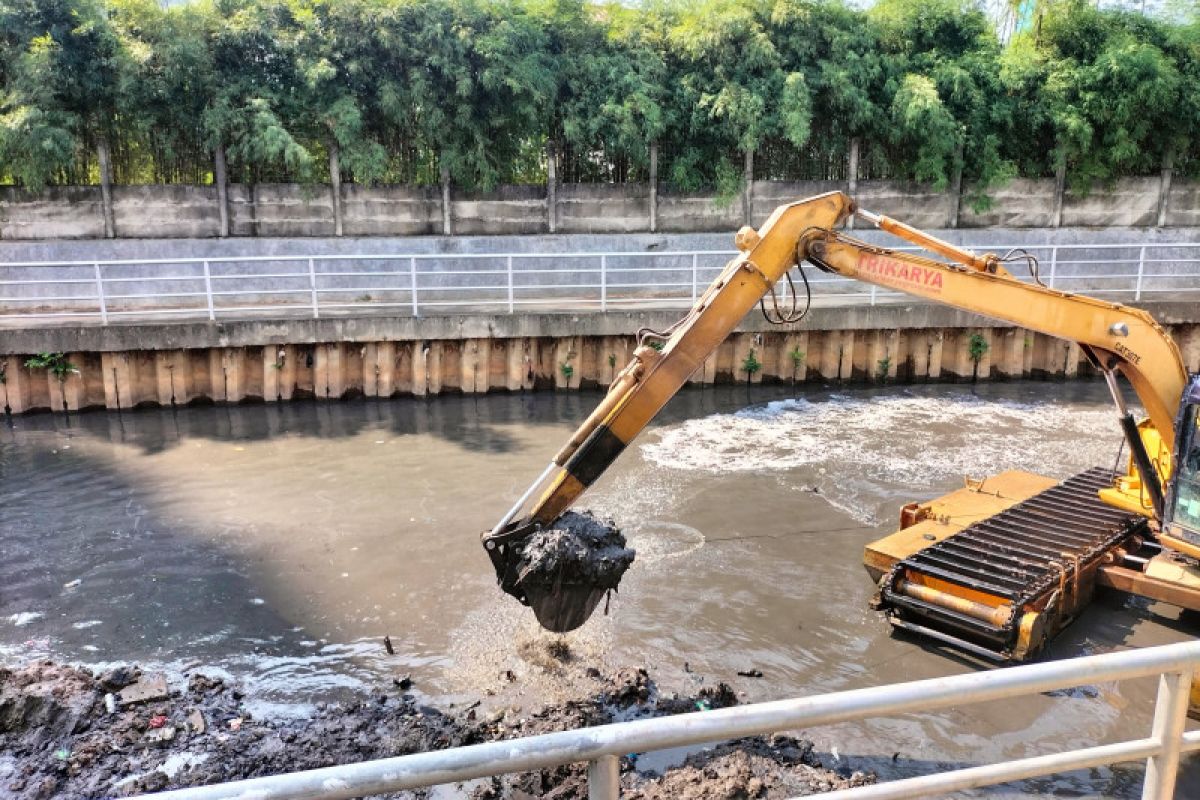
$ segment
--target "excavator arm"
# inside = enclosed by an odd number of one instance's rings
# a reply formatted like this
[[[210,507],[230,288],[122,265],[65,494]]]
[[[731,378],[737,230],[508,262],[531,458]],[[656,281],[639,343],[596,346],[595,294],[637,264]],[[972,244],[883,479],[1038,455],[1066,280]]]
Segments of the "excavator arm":
[[[744,227],[736,239],[739,252],[681,320],[661,334],[651,332],[641,338],[631,361],[615,379],[603,400],[500,522],[482,537],[503,590],[528,603],[516,582],[514,547],[535,531],[553,523],[602,474],[738,324],[792,267],[806,261],[823,270],[882,286],[1078,343],[1090,360],[1108,376],[1137,467],[1109,502],[1137,506],[1140,512],[1161,516],[1163,481],[1170,473],[1169,447],[1147,448],[1146,441],[1173,442],[1175,416],[1187,379],[1178,348],[1145,311],[1060,291],[1014,278],[995,254],[977,255],[888,218],[858,209],[844,193],[834,192],[778,207],[758,231]],[[885,230],[949,260],[945,261],[883,248],[852,239],[836,229],[854,213]],[[1140,431],[1124,409],[1115,374],[1126,376],[1149,414]]]

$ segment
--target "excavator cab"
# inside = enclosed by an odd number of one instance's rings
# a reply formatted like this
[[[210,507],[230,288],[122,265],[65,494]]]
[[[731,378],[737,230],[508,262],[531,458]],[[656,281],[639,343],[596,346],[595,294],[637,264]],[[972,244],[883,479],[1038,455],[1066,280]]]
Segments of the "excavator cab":
[[[1185,392],[1178,419],[1174,474],[1168,486],[1168,492],[1164,509],[1162,525],[1163,534],[1170,539],[1180,540],[1200,549],[1200,375],[1192,377]]]

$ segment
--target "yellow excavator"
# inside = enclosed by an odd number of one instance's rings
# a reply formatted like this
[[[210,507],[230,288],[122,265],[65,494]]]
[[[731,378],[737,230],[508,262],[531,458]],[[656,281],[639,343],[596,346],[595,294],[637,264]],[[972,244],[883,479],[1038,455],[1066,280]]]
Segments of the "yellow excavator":
[[[1062,481],[1015,470],[975,481],[939,499],[903,506],[898,531],[867,546],[863,563],[879,587],[873,603],[897,627],[999,662],[1030,659],[1087,605],[1097,584],[1200,611],[1200,470],[1200,376],[1189,378],[1175,343],[1145,310],[1052,289],[1040,281],[1035,257],[1022,251],[982,255],[954,246],[895,220],[857,207],[847,195],[836,191],[778,207],[757,232],[746,226],[735,237],[739,252],[681,320],[663,332],[642,331],[631,361],[616,377],[603,400],[500,522],[482,537],[502,588],[533,608],[551,629],[569,630],[587,621],[602,591],[549,592],[531,598],[519,583],[517,569],[521,542],[555,522],[610,465],[756,304],[772,321],[793,322],[799,315],[780,309],[775,285],[803,265],[892,289],[1077,343],[1089,362],[1106,377],[1130,457],[1122,473],[1096,468]],[[921,248],[929,255],[901,252],[854,239],[840,228],[851,215]],[[1127,379],[1148,415],[1139,424],[1127,410],[1118,375]],[[1030,279],[1019,280],[1007,267],[1024,263]]]

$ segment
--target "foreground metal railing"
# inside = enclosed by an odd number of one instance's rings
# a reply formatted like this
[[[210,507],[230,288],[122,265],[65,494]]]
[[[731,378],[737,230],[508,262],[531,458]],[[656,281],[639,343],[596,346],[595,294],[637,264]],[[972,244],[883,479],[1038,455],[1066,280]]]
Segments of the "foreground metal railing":
[[[1173,796],[1181,753],[1200,750],[1200,731],[1184,732],[1191,679],[1200,666],[1200,641],[1170,645],[738,707],[608,725],[176,791],[154,795],[162,800],[215,800],[229,798],[335,800],[459,782],[503,774],[588,762],[589,799],[610,800],[619,796],[619,756],[904,713],[921,712],[1022,696],[1099,682],[1159,675],[1157,700],[1150,732],[1144,737],[1082,749],[933,774],[829,793],[824,797],[837,799],[930,798],[949,792],[1121,762],[1146,759],[1143,799],[1164,800]]]
[[[0,263],[0,322],[48,320],[117,321],[142,318],[199,319],[300,315],[314,317],[374,312],[418,316],[425,312],[515,312],[519,310],[596,310],[689,307],[734,253],[730,251],[697,250],[693,251],[460,254],[359,254]],[[1200,299],[1200,243],[1122,243],[1086,245],[1024,245],[1041,262],[1041,279],[1055,288],[1136,301],[1147,295]],[[887,302],[907,296],[836,276],[810,274],[815,302],[854,305]],[[1008,245],[979,245],[972,249],[1002,253],[1010,249]]]

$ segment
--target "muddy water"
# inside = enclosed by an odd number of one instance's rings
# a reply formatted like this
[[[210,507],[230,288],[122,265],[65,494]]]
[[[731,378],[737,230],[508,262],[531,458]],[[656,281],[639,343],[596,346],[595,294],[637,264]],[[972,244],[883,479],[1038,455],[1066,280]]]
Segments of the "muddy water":
[[[1021,467],[1059,476],[1113,461],[1119,438],[1102,386],[1088,383],[1021,383],[1004,385],[820,391],[731,387],[684,392],[595,487],[582,504],[617,519],[639,555],[611,609],[565,639],[579,668],[546,673],[546,642],[527,610],[499,592],[477,539],[536,475],[599,396],[547,395],[195,409],[17,419],[0,429],[0,659],[19,660],[43,655],[89,663],[125,660],[160,663],[175,671],[212,663],[245,680],[259,704],[302,714],[306,704],[407,672],[434,702],[454,702],[492,690],[506,702],[530,705],[569,694],[586,664],[647,665],[665,687],[693,687],[700,678],[729,681],[751,701],[971,671],[976,666],[893,635],[866,605],[873,587],[859,563],[863,544],[890,531],[899,504],[956,488],[965,476]],[[1098,686],[1055,696],[808,731],[821,750],[850,767],[896,776],[1114,740],[1147,731],[1154,689],[1150,681]],[[1113,597],[1100,600],[1051,649],[1055,657],[1189,639],[1198,626],[1169,608]],[[1062,776],[988,793],[999,798],[1050,789],[1068,795],[1136,797],[1141,770],[1131,766]],[[1200,763],[1186,768],[1182,796],[1200,796]],[[746,669],[762,670],[762,680],[736,676]]]

